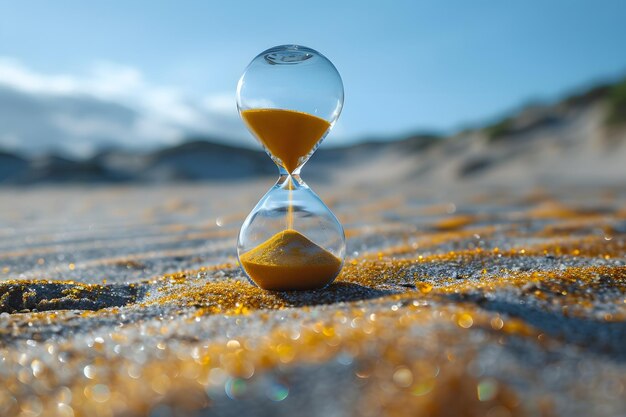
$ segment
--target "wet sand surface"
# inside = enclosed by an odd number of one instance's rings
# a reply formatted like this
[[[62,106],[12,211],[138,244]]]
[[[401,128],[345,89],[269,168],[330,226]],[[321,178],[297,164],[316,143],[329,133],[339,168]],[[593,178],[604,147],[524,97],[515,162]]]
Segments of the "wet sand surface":
[[[0,190],[0,380],[0,416],[240,416],[512,416],[625,416],[626,410],[626,188],[617,186],[553,187],[432,187],[411,181],[362,186],[312,186],[337,215],[346,230],[348,248],[345,266],[337,281],[325,290],[283,293],[263,291],[249,284],[237,265],[235,246],[240,223],[272,182],[268,180],[245,184],[144,186],[38,187]]]

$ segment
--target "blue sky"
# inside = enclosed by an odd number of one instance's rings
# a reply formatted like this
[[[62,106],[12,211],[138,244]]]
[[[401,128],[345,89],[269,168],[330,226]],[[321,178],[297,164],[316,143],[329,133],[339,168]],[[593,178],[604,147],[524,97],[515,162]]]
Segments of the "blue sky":
[[[0,59],[9,67],[4,84],[20,83],[20,70],[38,81],[40,86],[54,79],[78,80],[75,87],[62,93],[87,94],[100,75],[112,82],[120,75],[102,76],[107,68],[139,79],[142,87],[103,96],[108,100],[133,102],[132,94],[146,96],[133,101],[138,104],[155,91],[172,93],[180,103],[209,103],[203,111],[214,111],[226,118],[234,115],[227,110],[241,72],[254,56],[270,46],[294,42],[317,49],[333,61],[343,77],[346,96],[344,111],[330,141],[340,144],[368,136],[394,136],[426,129],[449,130],[491,119],[531,99],[554,99],[567,92],[605,78],[626,74],[626,2],[622,1],[381,1],[260,2],[256,1],[55,1],[45,2],[0,0]],[[232,119],[214,132],[237,140],[241,133]],[[169,101],[165,100],[157,113],[166,113]],[[178,123],[187,117],[183,109]]]

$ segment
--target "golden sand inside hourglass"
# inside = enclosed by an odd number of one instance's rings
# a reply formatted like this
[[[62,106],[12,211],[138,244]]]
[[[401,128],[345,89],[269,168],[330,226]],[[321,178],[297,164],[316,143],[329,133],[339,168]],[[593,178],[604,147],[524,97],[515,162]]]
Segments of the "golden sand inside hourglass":
[[[291,174],[300,164],[301,159],[310,153],[329,128],[330,124],[325,120],[307,113],[289,110],[277,109],[254,109],[242,111],[242,117],[250,129],[275,158],[279,158],[284,168]]]
[[[291,203],[292,181],[288,178],[289,200],[286,230],[278,233],[263,243],[240,256],[241,264],[248,275],[260,288],[272,290],[303,290],[323,287],[332,281],[341,269],[342,261],[331,253],[313,242],[293,228],[293,214]],[[330,127],[329,123],[325,120],[306,113],[280,109],[255,109],[242,111],[243,120],[273,156],[279,159],[284,168],[291,174],[301,163],[303,158],[308,155]]]
[[[334,255],[295,230],[288,229],[278,233],[260,245],[240,256],[241,263],[248,276],[261,288],[271,290],[303,290],[320,288],[331,282],[339,272],[343,262]]]

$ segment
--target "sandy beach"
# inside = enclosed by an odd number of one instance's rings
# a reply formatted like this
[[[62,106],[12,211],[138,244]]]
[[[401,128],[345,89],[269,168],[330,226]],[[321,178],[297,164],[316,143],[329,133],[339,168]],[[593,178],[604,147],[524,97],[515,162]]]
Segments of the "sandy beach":
[[[280,293],[260,290],[247,283],[236,262],[235,241],[241,221],[272,180],[251,182],[192,185],[4,188],[1,192],[0,235],[0,415],[45,416],[294,415],[306,409],[306,415],[555,416],[620,416],[625,408],[626,371],[623,344],[626,339],[626,190],[618,187],[447,187],[435,190],[415,186],[412,181],[372,184],[369,188],[313,186],[346,227],[348,254],[341,276],[326,290]]]

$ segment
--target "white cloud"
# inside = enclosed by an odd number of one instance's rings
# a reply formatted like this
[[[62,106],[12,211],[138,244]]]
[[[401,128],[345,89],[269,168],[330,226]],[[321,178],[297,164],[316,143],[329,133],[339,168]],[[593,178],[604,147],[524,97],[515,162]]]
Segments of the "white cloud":
[[[61,75],[47,76],[43,76],[34,72],[29,70],[16,60],[8,58],[0,58],[0,83],[8,85],[16,89],[33,93],[55,93],[64,94],[71,93],[75,88],[75,81],[70,77]]]
[[[205,97],[202,103],[203,107],[208,111],[226,116],[231,117],[237,113],[236,106],[236,100],[234,94],[216,94],[216,95]]]
[[[19,137],[15,134],[11,133],[7,133],[0,136],[0,143],[2,143],[4,148],[7,150],[15,150],[19,149],[20,141]]]
[[[237,115],[234,93],[224,93],[200,97],[193,97],[185,94],[175,87],[155,85],[148,82],[139,70],[132,67],[109,63],[97,63],[84,75],[46,74],[32,70],[14,59],[0,57],[0,147],[10,147],[29,152],[59,149],[75,154],[86,154],[102,146],[112,145],[142,148],[175,143],[189,136],[208,136],[215,139],[241,143],[246,138],[247,134]],[[18,145],[15,138],[20,138]]]

